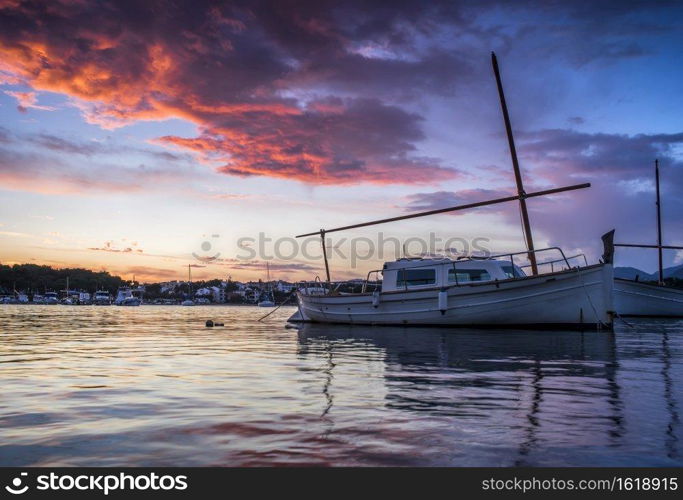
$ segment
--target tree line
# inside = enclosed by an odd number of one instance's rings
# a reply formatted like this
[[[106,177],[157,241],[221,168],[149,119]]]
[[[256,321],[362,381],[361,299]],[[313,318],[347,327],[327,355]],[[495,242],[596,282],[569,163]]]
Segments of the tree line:
[[[3,293],[11,293],[15,290],[30,293],[43,293],[47,291],[65,290],[68,276],[70,290],[83,290],[93,292],[97,290],[107,290],[111,293],[115,292],[119,287],[132,284],[117,276],[114,276],[105,271],[96,271],[80,268],[69,268],[57,269],[47,266],[32,264],[26,264],[4,265],[0,264],[0,287]]]

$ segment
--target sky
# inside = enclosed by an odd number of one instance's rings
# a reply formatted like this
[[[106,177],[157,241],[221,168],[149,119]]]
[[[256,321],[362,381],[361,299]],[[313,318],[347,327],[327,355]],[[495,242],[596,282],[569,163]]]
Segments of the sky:
[[[90,268],[144,281],[184,279],[191,264],[194,278],[265,279],[268,260],[272,278],[295,280],[324,276],[319,241],[292,240],[295,234],[514,194],[515,183],[490,57],[491,50],[498,56],[526,191],[589,182],[592,188],[527,200],[536,248],[561,246],[568,255],[583,253],[593,262],[602,254],[600,235],[615,227],[617,242],[655,244],[654,159],[661,163],[664,244],[683,246],[683,7],[680,2],[646,1],[441,2],[293,1],[198,2],[54,0],[50,2],[0,0],[0,262]],[[358,277],[403,253],[412,255],[423,250],[414,238],[459,241],[458,252],[480,248],[496,253],[525,249],[517,202],[453,214],[436,216],[330,235],[332,279]],[[653,250],[618,249],[616,264],[655,271],[657,255]],[[683,252],[665,251],[664,266],[683,264]],[[391,242],[383,254],[370,251],[380,237]],[[428,250],[444,251],[449,242]]]

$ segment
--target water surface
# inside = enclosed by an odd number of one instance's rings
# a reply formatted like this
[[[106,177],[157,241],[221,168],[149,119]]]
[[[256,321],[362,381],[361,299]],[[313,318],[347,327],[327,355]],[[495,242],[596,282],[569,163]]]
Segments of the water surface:
[[[127,307],[2,305],[0,315],[0,465],[85,466],[415,465],[478,466],[507,466],[511,465],[682,466],[680,409],[683,402],[683,321],[641,320],[619,325],[616,332],[485,331],[456,329],[308,325],[298,330],[285,328],[285,320],[295,309],[283,307],[262,323],[256,320],[270,310],[253,307],[189,307],[157,306]],[[209,329],[203,323],[210,318],[225,322],[226,327]]]

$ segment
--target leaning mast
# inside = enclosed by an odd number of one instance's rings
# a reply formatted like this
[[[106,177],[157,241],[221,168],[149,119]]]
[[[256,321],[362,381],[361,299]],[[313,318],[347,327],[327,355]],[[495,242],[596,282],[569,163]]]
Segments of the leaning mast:
[[[514,172],[522,219],[523,227],[528,253],[529,260],[531,264],[532,273],[537,276],[538,270],[534,248],[533,238],[526,203],[526,198],[515,146],[510,120],[505,98],[496,56],[493,51],[491,54],[493,68],[496,80],[506,131]]]

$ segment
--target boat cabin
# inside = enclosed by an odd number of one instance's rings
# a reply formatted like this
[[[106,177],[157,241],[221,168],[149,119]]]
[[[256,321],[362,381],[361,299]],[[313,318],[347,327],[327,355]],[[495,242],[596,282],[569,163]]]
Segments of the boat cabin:
[[[480,259],[454,260],[446,258],[419,258],[415,259],[402,259],[385,263],[383,269],[382,292],[464,285],[499,280],[518,278],[526,276],[520,267],[508,261],[491,259]]]

